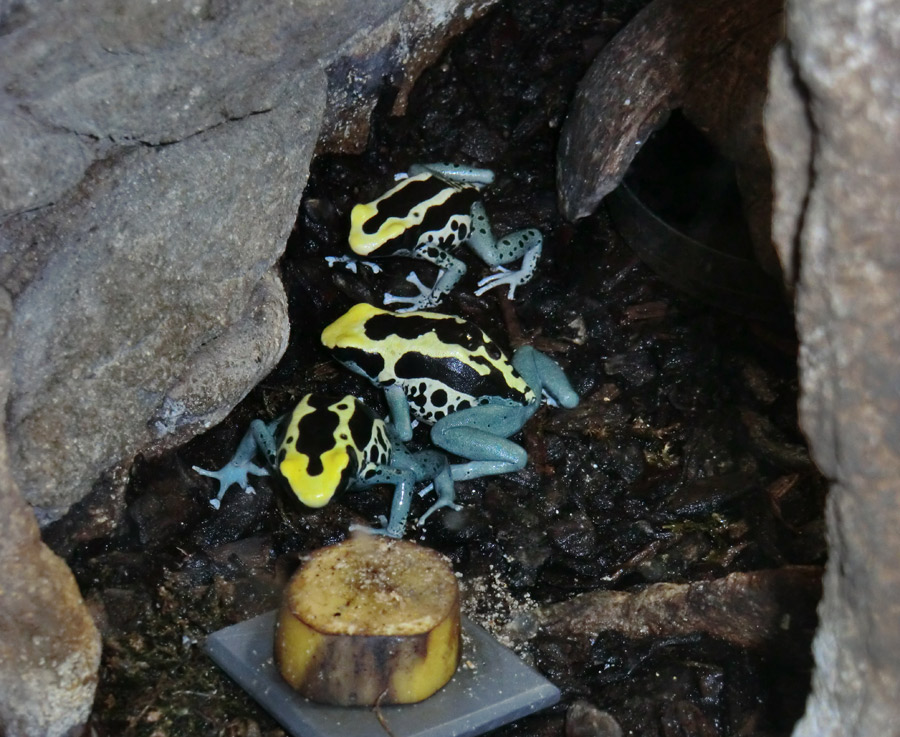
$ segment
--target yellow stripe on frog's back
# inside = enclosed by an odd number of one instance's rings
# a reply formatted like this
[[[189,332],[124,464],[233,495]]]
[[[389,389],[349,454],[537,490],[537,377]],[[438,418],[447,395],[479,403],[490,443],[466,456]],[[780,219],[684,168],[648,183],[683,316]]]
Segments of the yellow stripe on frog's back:
[[[358,255],[367,256],[387,242],[402,235],[404,231],[414,228],[422,223],[429,209],[442,204],[453,195],[458,188],[450,185],[441,187],[432,197],[417,203],[401,217],[391,216],[373,233],[367,233],[364,226],[378,214],[379,206],[405,188],[412,182],[420,182],[433,178],[433,174],[427,172],[405,178],[373,202],[356,204],[351,210],[348,242],[352,251]]]
[[[323,344],[330,349],[342,347],[359,349],[368,353],[377,354],[384,360],[385,366],[380,379],[394,378],[395,374],[393,364],[409,352],[417,352],[436,358],[454,358],[464,363],[481,376],[487,375],[491,371],[486,362],[502,375],[507,385],[524,396],[531,397],[533,393],[525,380],[515,370],[502,351],[497,359],[489,356],[485,347],[480,345],[474,352],[459,344],[446,342],[440,339],[435,332],[429,331],[413,338],[404,338],[393,334],[382,340],[372,340],[366,333],[366,325],[374,316],[387,315],[398,321],[418,317],[436,321],[451,320],[460,325],[468,325],[488,343],[493,343],[489,337],[477,327],[459,317],[423,311],[399,314],[365,303],[359,303],[324,329],[321,337]],[[473,357],[480,357],[483,361],[472,361]]]

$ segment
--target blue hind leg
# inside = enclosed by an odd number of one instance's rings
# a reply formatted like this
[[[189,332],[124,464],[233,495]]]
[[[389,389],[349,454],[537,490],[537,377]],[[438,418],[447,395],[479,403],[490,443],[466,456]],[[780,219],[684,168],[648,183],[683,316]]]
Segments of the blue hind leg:
[[[431,437],[433,443],[444,450],[467,459],[467,463],[451,465],[451,476],[454,481],[471,479],[483,476],[507,473],[521,470],[527,462],[527,451],[507,437],[519,430],[533,413],[533,408],[528,406],[501,404],[479,406],[456,412],[438,421],[432,428]]]
[[[483,169],[449,163],[414,164],[409,170],[409,175],[413,176],[425,172],[430,172],[450,181],[479,186],[490,185],[494,180],[494,172],[488,169]]]
[[[514,367],[523,377],[538,397],[545,392],[562,407],[570,409],[578,405],[579,398],[563,370],[555,361],[534,348],[530,346],[522,346],[515,353],[511,361]]]

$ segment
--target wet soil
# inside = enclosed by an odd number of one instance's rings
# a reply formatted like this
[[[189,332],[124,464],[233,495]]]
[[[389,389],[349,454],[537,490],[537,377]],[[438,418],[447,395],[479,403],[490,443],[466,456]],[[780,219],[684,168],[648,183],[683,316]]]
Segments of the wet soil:
[[[75,536],[70,525],[48,530],[47,538],[69,561],[104,631],[105,652],[91,729],[94,735],[283,735],[279,726],[205,657],[199,647],[205,634],[276,607],[281,589],[305,552],[343,539],[351,522],[372,523],[390,508],[389,488],[349,495],[321,510],[306,509],[266,478],[257,479],[255,495],[229,491],[218,513],[207,504],[215,485],[190,471],[191,464],[218,468],[229,458],[252,418],[277,417],[307,392],[352,393],[383,414],[383,396],[334,362],[318,342],[321,329],[357,301],[380,303],[383,292],[410,293],[405,277],[413,269],[429,284],[437,273],[427,265],[400,260],[382,262],[383,273],[329,267],[323,257],[344,255],[349,208],[383,193],[397,173],[416,162],[453,161],[493,168],[497,177],[484,201],[497,234],[532,225],[543,230],[545,246],[537,276],[510,301],[498,290],[473,297],[476,280],[489,272],[469,250],[459,250],[470,270],[439,310],[471,319],[507,349],[529,342],[562,363],[583,400],[572,412],[543,406],[518,437],[530,454],[524,472],[456,484],[462,511],[443,510],[407,535],[446,554],[463,578],[469,615],[503,637],[564,691],[561,705],[492,732],[496,735],[613,735],[688,735],[788,734],[803,708],[809,685],[813,610],[801,635],[776,647],[743,647],[700,628],[687,634],[628,637],[615,627],[587,637],[566,637],[543,629],[519,639],[504,626],[529,608],[595,590],[636,591],[649,584],[705,581],[732,573],[824,564],[822,508],[825,484],[808,457],[797,424],[796,345],[788,313],[760,323],[718,310],[676,292],[641,264],[601,212],[574,224],[562,222],[555,205],[556,138],[575,85],[594,55],[641,3],[549,0],[501,5],[468,31],[414,87],[405,117],[389,116],[394,94],[387,81],[367,149],[360,156],[320,155],[315,162],[282,266],[294,331],[284,360],[221,426],[163,458],[136,460],[125,499],[89,500],[78,513],[95,534]],[[427,509],[431,499],[415,499],[411,521]],[[419,427],[410,448],[427,445],[427,429]]]

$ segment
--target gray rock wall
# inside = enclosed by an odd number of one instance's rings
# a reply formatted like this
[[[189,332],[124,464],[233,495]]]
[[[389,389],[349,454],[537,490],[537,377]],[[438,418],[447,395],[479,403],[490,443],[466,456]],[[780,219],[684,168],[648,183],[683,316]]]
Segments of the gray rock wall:
[[[177,3],[115,2],[108,0],[68,3],[35,1],[0,4],[0,232],[0,285],[13,296],[13,382],[7,419],[13,469],[25,497],[47,520],[56,518],[88,492],[100,473],[135,456],[173,446],[220,420],[275,365],[287,342],[286,302],[275,267],[294,221],[314,146],[321,139],[355,149],[365,137],[365,120],[386,75],[408,86],[403,70],[415,70],[441,50],[447,28],[457,28],[490,3],[485,1],[315,0],[285,5],[226,0]]]
[[[64,562],[43,545],[34,516],[20,495],[8,467],[5,433],[0,430],[0,733],[10,737],[63,737],[86,721],[96,686],[101,647],[99,634],[83,604],[75,579]],[[4,406],[11,381],[9,355],[12,306],[7,294],[0,292],[0,406]]]
[[[787,0],[788,40],[773,57],[766,127],[775,170],[775,213],[773,229],[783,262],[796,282],[798,328],[801,340],[801,421],[818,464],[832,481],[827,511],[829,558],[814,650],[817,667],[807,712],[795,731],[796,737],[855,737],[897,734],[900,723],[900,568],[900,369],[900,255],[900,14],[893,0],[849,3],[838,0]]]
[[[459,30],[494,0],[303,0],[293,3],[260,3],[249,0],[190,0],[158,3],[141,0],[0,0],[0,317],[4,337],[0,349],[0,406],[6,406],[5,432],[0,437],[0,732],[8,737],[52,737],[78,733],[92,706],[100,641],[69,570],[41,542],[29,501],[44,520],[55,519],[86,495],[104,470],[128,467],[134,455],[170,448],[218,421],[278,362],[288,340],[286,299],[276,266],[295,219],[316,142],[352,149],[365,141],[367,118],[385,77],[407,88],[424,63],[441,52],[450,31]]]

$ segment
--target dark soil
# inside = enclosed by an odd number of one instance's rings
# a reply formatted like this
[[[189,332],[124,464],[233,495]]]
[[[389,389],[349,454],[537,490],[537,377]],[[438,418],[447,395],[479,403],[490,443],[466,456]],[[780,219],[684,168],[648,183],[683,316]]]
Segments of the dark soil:
[[[80,543],[51,530],[47,539],[66,555],[104,630],[105,651],[92,726],[95,735],[283,735],[278,725],[206,658],[199,646],[207,633],[276,607],[281,588],[305,552],[343,539],[351,522],[371,524],[390,507],[389,488],[349,496],[321,510],[307,510],[263,477],[253,496],[229,490],[218,513],[207,504],[215,485],[190,471],[191,464],[218,468],[229,458],[252,418],[277,417],[308,391],[352,392],[382,415],[386,409],[380,393],[335,363],[318,342],[321,329],[358,300],[380,304],[383,292],[404,292],[411,268],[430,284],[436,273],[430,266],[401,260],[382,262],[384,273],[328,267],[323,257],[344,254],[349,209],[384,192],[396,173],[417,162],[452,161],[493,168],[498,178],[486,193],[486,206],[498,234],[530,225],[542,229],[545,245],[538,275],[509,302],[499,289],[474,298],[475,282],[488,271],[469,250],[459,249],[470,271],[439,309],[472,320],[508,349],[529,342],[560,361],[584,400],[574,411],[543,407],[519,436],[529,453],[529,466],[520,473],[456,484],[462,511],[442,510],[408,535],[447,554],[466,585],[468,614],[495,631],[527,607],[596,589],[634,590],[648,583],[698,581],[740,572],[824,562],[822,507],[825,484],[807,456],[797,425],[796,347],[788,314],[762,324],[710,308],[674,291],[643,266],[613,230],[604,211],[572,225],[561,220],[556,207],[554,167],[558,132],[575,85],[594,55],[640,3],[550,0],[506,3],[477,23],[418,82],[404,117],[388,116],[395,95],[388,84],[364,154],[317,156],[282,267],[294,327],[290,346],[280,365],[220,426],[166,457],[136,461],[123,508],[86,504],[82,513],[111,519],[107,535]],[[564,691],[561,705],[495,731],[495,735],[615,734],[590,705],[606,710],[628,735],[787,735],[801,713],[810,682],[809,631],[790,647],[747,649],[704,635],[631,639],[609,630],[586,639],[552,637],[541,631],[518,649]],[[411,449],[427,444],[427,429],[419,427]],[[415,499],[412,522],[432,501]]]

